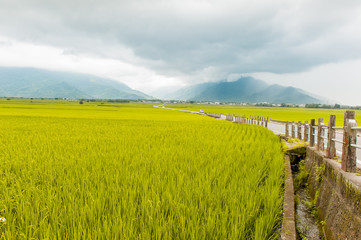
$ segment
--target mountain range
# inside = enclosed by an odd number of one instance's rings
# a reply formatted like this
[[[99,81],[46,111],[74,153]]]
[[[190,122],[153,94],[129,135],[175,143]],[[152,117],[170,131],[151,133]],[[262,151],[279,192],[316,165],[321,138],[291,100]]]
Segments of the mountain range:
[[[275,84],[271,85],[268,84],[263,81],[255,79],[251,77],[240,77],[237,81],[229,82],[225,81],[221,82],[211,82],[198,84],[182,88],[178,90],[159,96],[164,99],[178,100],[199,101],[233,102],[249,102],[253,103],[260,102],[279,103],[298,104],[317,103],[321,103],[323,100],[308,93],[301,89],[293,87],[287,87]]]
[[[126,85],[117,81],[92,75],[77,73],[53,71],[40,69],[19,67],[0,67],[0,97],[46,98],[96,99],[127,99],[131,100],[144,99],[154,99],[153,97],[139,91],[132,89]],[[323,102],[320,97],[316,97],[309,93],[297,88],[278,85],[271,85],[251,77],[242,77],[235,81],[230,82],[226,81],[201,83],[179,89],[169,88],[153,92],[152,95],[158,98],[168,100],[208,101],[223,102],[258,102],[281,103],[296,104],[319,103]]]
[[[9,67],[0,67],[0,97],[46,98],[57,98],[88,99],[128,99],[132,100],[137,99],[152,99],[152,97],[139,91],[132,89],[126,85],[117,81],[86,74],[54,71],[31,68]]]

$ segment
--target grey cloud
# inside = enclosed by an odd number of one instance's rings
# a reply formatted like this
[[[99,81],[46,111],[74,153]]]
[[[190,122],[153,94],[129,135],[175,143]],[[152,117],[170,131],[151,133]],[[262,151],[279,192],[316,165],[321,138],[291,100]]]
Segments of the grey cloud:
[[[361,57],[361,35],[357,27],[360,22],[361,8],[359,1],[341,1],[331,0],[309,1],[265,0],[252,3],[248,1],[197,1],[155,0],[150,1],[134,0],[130,1],[100,0],[87,1],[83,0],[43,1],[39,0],[17,1],[0,0],[0,32],[18,39],[57,46],[77,52],[81,52],[119,59],[151,68],[162,74],[171,75],[198,76],[204,74],[211,74],[211,77],[224,78],[232,73],[257,72],[269,72],[282,73],[304,71],[315,66],[332,62],[337,62]]]
[[[12,43],[9,41],[0,41],[0,46],[12,46]]]

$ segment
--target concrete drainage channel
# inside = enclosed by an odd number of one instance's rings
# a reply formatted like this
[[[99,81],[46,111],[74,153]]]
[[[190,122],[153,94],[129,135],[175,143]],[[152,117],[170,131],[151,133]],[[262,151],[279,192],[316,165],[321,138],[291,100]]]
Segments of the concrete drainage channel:
[[[284,217],[282,225],[282,234],[281,239],[326,239],[323,233],[322,224],[320,224],[315,212],[315,207],[313,202],[307,189],[307,174],[305,174],[304,163],[303,161],[306,157],[306,150],[303,146],[299,148],[292,148],[285,153],[286,168],[285,195],[284,202],[285,206],[292,205],[292,209],[295,215],[291,216],[286,216],[286,209],[284,209]],[[287,217],[293,220],[293,222],[287,221]],[[291,182],[292,186],[287,186],[289,181]],[[294,228],[294,233],[290,230]],[[292,194],[292,197],[288,196]]]
[[[295,214],[295,224],[298,239],[361,239],[361,170],[357,170],[357,173],[343,171],[341,168],[341,159],[334,159],[326,158],[325,153],[318,151],[316,147],[303,146],[296,148],[292,148],[285,153],[290,160],[291,167],[293,171],[293,182],[294,184],[296,209]],[[282,238],[285,239],[293,239],[291,238]]]

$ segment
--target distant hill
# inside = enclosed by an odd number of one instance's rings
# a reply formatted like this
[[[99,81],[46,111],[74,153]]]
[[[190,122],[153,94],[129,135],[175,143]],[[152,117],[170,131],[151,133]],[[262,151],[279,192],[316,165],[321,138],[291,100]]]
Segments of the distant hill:
[[[243,77],[233,82],[215,82],[198,84],[180,89],[163,96],[164,99],[173,100],[182,100],[205,101],[232,102],[260,102],[279,103],[298,104],[317,103],[321,103],[321,100],[302,90],[297,88],[278,85],[270,85],[260,80],[255,79],[251,77]]]
[[[152,97],[141,92],[133,89],[122,83],[113,80],[86,74],[53,71],[31,68],[7,67],[0,67],[0,97],[13,97],[36,98],[67,98],[80,99],[84,98],[89,99],[127,99],[131,100],[140,99],[152,99]]]

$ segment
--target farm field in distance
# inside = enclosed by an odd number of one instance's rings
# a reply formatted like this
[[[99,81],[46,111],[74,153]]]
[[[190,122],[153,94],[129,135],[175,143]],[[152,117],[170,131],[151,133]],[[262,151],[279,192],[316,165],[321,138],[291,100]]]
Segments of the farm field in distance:
[[[277,239],[282,213],[284,170],[284,161],[278,137],[268,130],[256,125],[236,124],[199,115],[153,108],[152,104],[120,103],[103,103],[97,102],[80,104],[76,102],[37,100],[12,100],[0,100],[0,216],[6,218],[6,224],[0,222],[0,235],[6,239]]]
[[[231,114],[246,115],[248,118],[250,115],[255,116],[271,117],[272,120],[290,121],[294,121],[296,122],[300,121],[304,122],[306,120],[315,119],[317,124],[319,118],[323,118],[326,125],[328,124],[330,114],[331,115],[336,115],[336,126],[343,126],[344,117],[344,113],[345,109],[324,109],[302,108],[295,108],[273,107],[263,107],[241,106],[219,105],[209,105],[187,104],[167,104],[166,106],[170,108],[178,108],[196,111],[202,109],[206,112],[215,113],[227,113]],[[355,112],[357,122],[361,124],[361,110],[351,110]]]

